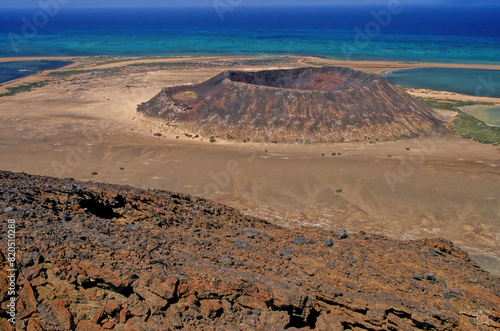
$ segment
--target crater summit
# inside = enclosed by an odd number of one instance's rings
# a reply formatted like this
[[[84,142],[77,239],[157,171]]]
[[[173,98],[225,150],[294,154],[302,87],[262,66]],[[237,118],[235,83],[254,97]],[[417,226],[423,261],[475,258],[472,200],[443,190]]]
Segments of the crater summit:
[[[430,107],[410,95],[381,76],[342,67],[324,67],[320,68],[303,68],[283,70],[270,70],[254,72],[236,71],[225,71],[202,83],[190,86],[181,86],[165,88],[153,98],[138,107],[138,111],[147,115],[162,118],[171,124],[207,136],[228,137],[232,139],[249,139],[257,141],[302,142],[329,142],[379,140],[390,140],[413,137],[434,132],[440,128],[441,124]]]

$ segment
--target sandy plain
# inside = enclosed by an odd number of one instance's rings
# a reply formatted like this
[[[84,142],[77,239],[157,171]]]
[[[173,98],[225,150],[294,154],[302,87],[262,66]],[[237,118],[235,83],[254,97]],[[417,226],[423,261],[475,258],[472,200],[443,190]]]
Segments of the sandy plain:
[[[500,274],[500,148],[463,139],[451,132],[442,135],[372,144],[361,142],[308,145],[296,144],[232,143],[221,140],[210,144],[207,137],[189,138],[184,133],[197,134],[136,114],[136,105],[148,100],[166,86],[198,83],[226,69],[256,70],[274,68],[290,68],[326,62],[372,72],[411,67],[419,64],[381,62],[352,62],[296,57],[284,57],[283,61],[265,61],[232,57],[197,57],[193,58],[139,59],[81,58],[65,69],[111,69],[61,77],[46,77],[47,72],[2,85],[0,89],[38,80],[48,80],[47,85],[29,92],[0,98],[0,169],[129,185],[144,188],[154,188],[205,196],[241,209],[246,213],[289,227],[318,226],[328,229],[345,228],[352,232],[365,231],[405,239],[432,237],[445,237],[466,249],[479,264],[495,274]],[[450,99],[500,102],[496,99],[465,96],[447,92],[415,90],[410,93],[443,100]],[[439,111],[444,121],[451,121],[455,113]],[[193,65],[152,65],[159,62],[168,63],[192,62]],[[497,66],[480,66],[499,70]]]

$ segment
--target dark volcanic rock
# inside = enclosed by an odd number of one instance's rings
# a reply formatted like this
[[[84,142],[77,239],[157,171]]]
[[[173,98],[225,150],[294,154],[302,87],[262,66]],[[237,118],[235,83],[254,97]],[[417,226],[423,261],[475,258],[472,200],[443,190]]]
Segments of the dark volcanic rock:
[[[17,330],[282,330],[332,330],[355,329],[382,330],[494,330],[500,327],[500,280],[471,263],[467,254],[446,240],[434,239],[406,242],[368,234],[350,235],[348,240],[337,240],[332,248],[323,244],[334,235],[315,228],[285,229],[242,214],[236,210],[201,198],[155,190],[149,191],[121,186],[0,172],[0,210],[15,206],[12,212],[0,214],[0,224],[6,225],[9,219],[16,219],[17,302]],[[13,330],[4,312],[9,299],[6,273],[7,251],[4,245],[0,252],[0,261],[4,267],[0,271],[0,330]],[[316,243],[292,245],[295,237],[316,238]],[[0,233],[2,246],[7,240],[7,226],[1,226]],[[358,257],[356,263],[349,261],[347,256]],[[436,250],[437,256],[430,256],[429,248]],[[71,221],[63,221],[63,215],[70,215]],[[127,225],[140,225],[132,230]]]
[[[333,236],[336,238],[340,239],[344,239],[348,237],[347,232],[345,229],[340,229],[342,230],[338,230],[333,233]]]
[[[340,67],[324,67],[322,68],[304,68],[285,70],[271,70],[255,72],[226,71],[202,83],[192,86],[180,86],[163,89],[158,95],[138,107],[138,111],[149,116],[160,117],[171,123],[206,136],[227,137],[240,140],[292,142],[328,142],[378,140],[390,140],[432,133],[441,128],[441,122],[437,120],[432,109],[379,75],[371,74]]]

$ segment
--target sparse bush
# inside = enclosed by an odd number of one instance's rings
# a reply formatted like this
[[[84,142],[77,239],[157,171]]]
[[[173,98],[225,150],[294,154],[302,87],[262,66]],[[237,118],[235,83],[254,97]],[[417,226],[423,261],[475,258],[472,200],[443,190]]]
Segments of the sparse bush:
[[[487,102],[467,101],[451,100],[444,102],[432,99],[418,98],[421,100],[431,107],[434,108],[440,109],[453,110],[456,108],[472,105],[480,104],[483,105],[492,105],[496,104],[492,102]]]
[[[337,188],[336,193],[343,193],[343,190],[342,189],[338,189]]]
[[[459,115],[454,121],[450,127],[453,131],[458,133],[464,138],[468,139],[472,139],[481,143],[488,144],[500,144],[500,128],[496,127],[490,126],[472,116],[458,110]]]
[[[215,143],[216,141],[216,139],[215,138],[211,138],[210,141],[211,143]]]
[[[41,81],[39,82],[27,83],[12,87],[6,87],[7,92],[3,93],[0,94],[0,97],[7,96],[11,96],[20,93],[25,92],[29,92],[34,88],[42,87],[43,86],[47,84],[47,81]]]

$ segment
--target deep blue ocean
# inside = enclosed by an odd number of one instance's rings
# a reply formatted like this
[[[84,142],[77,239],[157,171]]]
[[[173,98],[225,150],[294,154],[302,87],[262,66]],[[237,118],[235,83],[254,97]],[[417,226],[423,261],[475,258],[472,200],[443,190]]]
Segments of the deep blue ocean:
[[[78,9],[61,7],[57,13],[48,13],[41,8],[25,9],[0,9],[0,57],[23,56],[91,56],[100,55],[133,56],[216,55],[274,55],[278,54],[309,55],[341,59],[366,60],[381,60],[423,62],[500,63],[500,6],[453,7],[412,5],[402,0],[399,7],[389,8],[387,4],[355,6],[263,7],[252,7],[243,5],[227,5],[238,1],[226,2],[226,7],[139,9]]]

